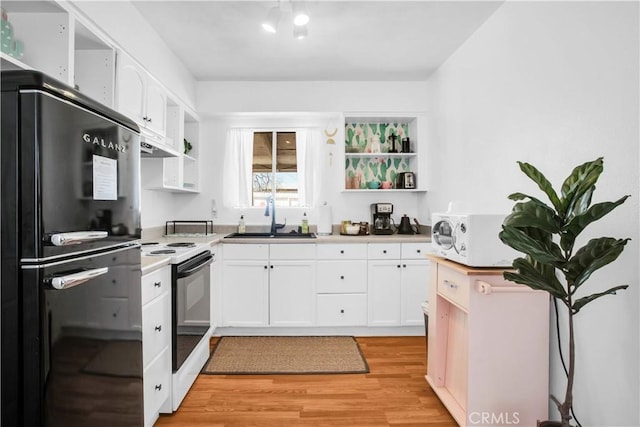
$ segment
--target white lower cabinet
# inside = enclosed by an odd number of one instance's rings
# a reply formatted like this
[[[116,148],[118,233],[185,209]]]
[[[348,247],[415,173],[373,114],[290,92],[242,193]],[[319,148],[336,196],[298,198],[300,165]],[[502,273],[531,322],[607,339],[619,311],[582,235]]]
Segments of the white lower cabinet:
[[[421,305],[428,297],[429,261],[425,258],[429,243],[325,243],[223,244],[222,313],[221,324],[225,327],[355,327],[364,326],[387,327],[421,326],[425,323]]]
[[[223,325],[241,327],[272,326],[315,326],[315,244],[274,244],[270,245],[248,244],[224,244],[222,308]]]
[[[317,297],[317,317],[319,326],[362,326],[367,324],[367,296],[364,292],[360,294],[319,294]]]
[[[145,426],[152,426],[158,418],[160,412],[171,412],[170,392],[171,388],[171,353],[170,342],[171,320],[170,267],[166,266],[142,277],[142,328],[143,350],[143,378]]]
[[[225,260],[223,264],[223,272],[224,282],[222,294],[223,301],[222,308],[223,325],[244,327],[265,326],[269,324],[268,310],[269,296],[268,288],[269,282],[268,259],[250,261],[226,260],[227,246],[225,246]]]
[[[367,244],[349,243],[347,244],[324,244],[318,245],[317,284],[317,326],[365,326],[367,322]]]
[[[270,265],[269,292],[269,325],[274,326],[315,326],[315,279],[315,261],[283,261],[273,260]]]
[[[368,326],[418,326],[424,323],[424,318],[420,304],[428,299],[428,282],[429,262],[424,256],[427,250],[427,243],[400,243],[380,244],[369,244],[368,253]]]

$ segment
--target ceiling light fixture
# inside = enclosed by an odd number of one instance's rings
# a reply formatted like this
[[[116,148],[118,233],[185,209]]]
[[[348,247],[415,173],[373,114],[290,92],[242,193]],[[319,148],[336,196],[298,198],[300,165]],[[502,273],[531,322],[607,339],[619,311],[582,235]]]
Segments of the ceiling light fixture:
[[[307,24],[310,19],[305,6],[302,0],[296,1],[291,0],[284,3],[289,3],[290,7],[285,7],[285,12],[291,11],[294,26],[293,29],[293,36],[297,39],[305,39],[308,35],[308,28]],[[267,16],[262,24],[262,28],[269,33],[276,33],[279,22],[282,12],[281,4],[278,0],[278,5],[270,8]]]
[[[278,3],[278,6],[272,7],[269,11],[266,20],[262,24],[262,28],[267,32],[272,33],[276,33],[281,13],[280,7]]]
[[[307,25],[310,19],[305,7],[303,1],[299,0],[301,1],[292,2],[293,21],[295,26],[302,26]]]

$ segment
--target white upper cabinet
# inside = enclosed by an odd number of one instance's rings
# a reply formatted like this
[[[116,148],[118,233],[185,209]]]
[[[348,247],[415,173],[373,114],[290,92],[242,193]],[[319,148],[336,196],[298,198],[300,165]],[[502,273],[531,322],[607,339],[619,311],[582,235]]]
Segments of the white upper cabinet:
[[[4,44],[0,57],[2,70],[32,69],[40,71],[78,90],[84,94],[109,107],[113,108],[115,65],[115,47],[100,30],[90,23],[80,20],[73,12],[73,6],[66,2],[44,1],[2,1],[2,7],[6,11],[8,20],[3,25],[3,34],[10,38],[10,42]]]
[[[121,51],[117,53],[117,70],[116,79],[117,83],[116,98],[117,109],[138,123],[142,129],[148,130],[162,137],[166,136],[167,95],[164,89],[158,84],[131,58]]]

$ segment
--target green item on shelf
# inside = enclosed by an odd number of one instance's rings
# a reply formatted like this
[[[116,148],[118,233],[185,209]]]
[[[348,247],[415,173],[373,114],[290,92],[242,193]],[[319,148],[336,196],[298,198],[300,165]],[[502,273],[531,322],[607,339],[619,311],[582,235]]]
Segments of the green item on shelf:
[[[191,150],[193,148],[191,143],[188,142],[185,137],[184,142],[184,154],[188,154]]]

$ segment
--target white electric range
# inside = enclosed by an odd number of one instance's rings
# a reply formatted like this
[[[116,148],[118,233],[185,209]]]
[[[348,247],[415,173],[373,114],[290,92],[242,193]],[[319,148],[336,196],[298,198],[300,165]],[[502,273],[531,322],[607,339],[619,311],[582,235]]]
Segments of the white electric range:
[[[182,401],[209,357],[209,338],[211,334],[210,309],[210,283],[211,279],[209,266],[213,261],[210,244],[190,241],[186,238],[160,242],[146,242],[141,245],[142,255],[152,257],[169,257],[171,264],[171,343],[172,363],[171,406],[173,411],[177,410]]]

